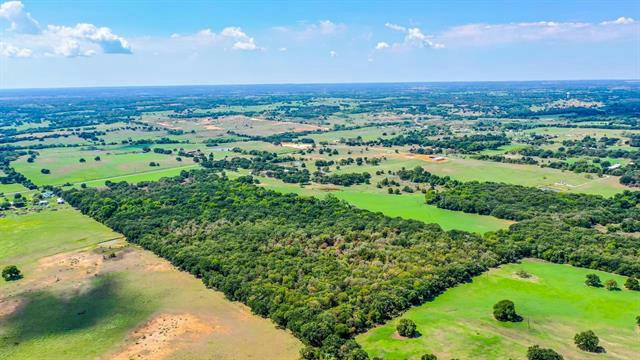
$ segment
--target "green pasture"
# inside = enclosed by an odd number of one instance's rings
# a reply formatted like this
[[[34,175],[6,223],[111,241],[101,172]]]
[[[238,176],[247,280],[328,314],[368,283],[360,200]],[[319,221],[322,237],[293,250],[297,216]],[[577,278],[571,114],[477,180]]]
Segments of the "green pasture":
[[[60,185],[68,182],[73,184],[95,180],[104,180],[115,177],[163,169],[181,167],[193,164],[192,159],[186,158],[181,162],[177,161],[175,154],[169,155],[157,154],[153,152],[144,153],[136,150],[128,151],[113,150],[108,148],[96,150],[71,149],[67,148],[42,150],[40,156],[32,163],[27,163],[25,156],[12,163],[15,169],[27,177],[37,185]],[[51,174],[41,174],[41,168],[49,169]],[[160,163],[159,167],[148,166],[150,162]],[[81,163],[79,158],[84,158],[87,162]],[[96,156],[100,156],[100,161],[93,160]]]
[[[67,205],[52,205],[53,208],[40,211],[30,211],[20,216],[17,211],[4,211],[5,217],[0,218],[0,266],[11,264],[24,264],[39,258],[61,252],[67,251],[92,245],[122,236],[105,226],[86,217],[76,210]]]
[[[536,344],[556,350],[567,359],[634,359],[640,352],[640,345],[635,317],[640,314],[640,293],[627,290],[616,291],[587,287],[584,283],[586,274],[597,273],[602,280],[615,279],[621,287],[626,277],[617,275],[564,265],[553,264],[536,260],[526,260],[519,264],[509,264],[475,277],[471,283],[460,285],[445,292],[433,301],[411,309],[401,316],[356,338],[369,355],[391,360],[398,359],[419,359],[422,354],[433,353],[441,359],[524,359],[528,347]],[[525,320],[518,323],[500,323],[492,317],[492,305],[503,299],[513,300],[516,310]],[[592,329],[600,338],[600,345],[604,347],[606,353],[594,354],[581,351],[573,343],[574,333]],[[400,318],[407,318],[416,322],[420,337],[409,339],[397,337],[395,328]],[[515,273],[519,270],[524,270],[533,276],[527,279],[520,278]]]
[[[363,185],[348,187],[334,187],[314,185],[301,187],[297,184],[288,184],[273,178],[258,177],[264,187],[277,191],[287,193],[294,193],[305,196],[325,197],[329,194],[345,201],[359,208],[382,213],[389,216],[418,220],[428,223],[437,223],[445,230],[462,230],[480,233],[507,228],[512,222],[492,217],[441,209],[431,205],[425,204],[423,194],[419,193],[396,195],[390,195],[376,189],[373,185]],[[228,177],[235,177],[248,172],[235,173],[227,171]]]

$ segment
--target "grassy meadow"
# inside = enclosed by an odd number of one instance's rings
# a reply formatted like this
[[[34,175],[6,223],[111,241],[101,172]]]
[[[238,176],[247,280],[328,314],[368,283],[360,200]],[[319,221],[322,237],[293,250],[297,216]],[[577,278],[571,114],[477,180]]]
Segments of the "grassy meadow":
[[[223,294],[206,288],[199,279],[176,269],[168,262],[146,251],[126,243],[120,235],[66,205],[23,215],[11,211],[0,219],[0,265],[17,264],[25,278],[12,282],[0,281],[0,359],[170,359],[261,359],[297,359],[301,345],[290,333],[276,328],[270,320],[255,316],[243,305],[226,300]]]
[[[175,155],[165,155],[152,152],[144,153],[139,150],[122,151],[117,150],[85,150],[69,148],[49,149],[40,151],[40,154],[33,163],[28,163],[24,157],[12,163],[15,169],[27,177],[37,185],[61,185],[68,182],[73,184],[78,183],[99,180],[103,182],[108,179],[125,175],[145,173],[170,168],[175,168],[193,165],[193,160],[186,158],[181,162],[177,161]],[[41,168],[49,169],[51,174],[41,174]],[[160,163],[158,167],[149,166],[150,162]],[[100,161],[94,160],[96,156],[100,156]],[[79,162],[81,158],[86,159],[84,163]]]
[[[394,195],[387,194],[371,185],[363,185],[348,187],[317,185],[302,187],[296,184],[288,184],[273,178],[263,177],[257,177],[261,182],[261,186],[277,191],[287,193],[294,193],[304,196],[324,197],[330,195],[346,201],[359,208],[382,213],[389,216],[418,220],[428,223],[437,223],[445,230],[462,230],[480,233],[507,228],[513,222],[496,218],[491,216],[485,216],[442,209],[432,205],[425,204],[424,197],[421,193]],[[235,173],[227,171],[228,177],[235,177],[249,173],[245,171]]]
[[[419,359],[422,354],[432,353],[443,359],[457,358],[464,359],[521,359],[525,357],[527,348],[536,344],[556,350],[568,360],[591,359],[633,359],[640,351],[640,345],[635,317],[640,314],[640,293],[624,289],[616,291],[588,287],[584,284],[585,274],[596,273],[602,280],[615,279],[621,287],[625,280],[623,276],[564,265],[553,264],[537,260],[525,260],[518,264],[509,264],[475,277],[471,283],[463,284],[449,290],[432,301],[410,310],[398,318],[359,336],[357,340],[371,356],[378,356],[384,359]],[[516,311],[525,319],[518,323],[501,323],[492,318],[492,305],[503,299],[510,299],[515,303]],[[590,329],[595,332],[606,352],[599,354],[586,353],[578,349],[573,342],[573,334]],[[407,318],[414,321],[421,336],[411,339],[401,338],[396,333],[395,327],[400,318]],[[515,275],[517,270],[524,270],[533,276],[526,280]]]

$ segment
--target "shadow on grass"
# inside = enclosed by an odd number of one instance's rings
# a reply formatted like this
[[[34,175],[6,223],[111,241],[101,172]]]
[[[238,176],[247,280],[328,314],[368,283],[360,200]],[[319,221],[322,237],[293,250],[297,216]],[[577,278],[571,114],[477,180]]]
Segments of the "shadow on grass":
[[[19,311],[3,319],[1,325],[9,330],[0,339],[0,346],[7,345],[16,345],[39,337],[59,335],[66,333],[88,329],[105,320],[119,313],[131,311],[131,307],[135,305],[134,300],[127,296],[122,296],[117,279],[112,276],[103,276],[94,279],[90,289],[70,296],[54,294],[47,291],[40,291],[32,292],[24,296],[26,302]]]

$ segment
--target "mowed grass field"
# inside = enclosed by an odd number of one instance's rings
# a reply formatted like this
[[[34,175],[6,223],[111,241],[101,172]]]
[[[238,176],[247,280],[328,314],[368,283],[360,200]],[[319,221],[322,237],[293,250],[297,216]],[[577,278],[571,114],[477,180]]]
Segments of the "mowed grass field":
[[[24,274],[24,279],[12,282],[0,281],[0,359],[121,359],[297,359],[302,344],[287,331],[277,329],[270,320],[255,316],[244,305],[226,300],[223,294],[206,288],[202,282],[191,275],[177,270],[168,262],[149,252],[128,244],[123,239],[109,240],[120,235],[65,205],[56,211],[46,210],[25,215],[10,214],[0,220],[0,265],[17,264]]]
[[[37,185],[61,185],[68,182],[73,184],[95,180],[104,180],[119,176],[143,173],[165,169],[183,167],[194,164],[189,157],[180,162],[176,160],[176,155],[165,155],[152,152],[144,153],[140,151],[98,150],[85,150],[69,148],[66,149],[49,149],[40,151],[40,156],[32,163],[28,163],[25,157],[11,163],[16,170],[24,175]],[[157,167],[149,166],[150,161],[161,164]],[[41,174],[43,168],[50,170],[50,174]],[[96,156],[100,156],[100,161],[94,160]],[[86,159],[84,163],[79,162],[81,158]]]
[[[319,185],[313,185],[302,188],[297,184],[288,184],[273,178],[257,177],[261,182],[261,186],[284,193],[294,193],[304,196],[324,197],[330,195],[346,201],[359,208],[382,213],[389,216],[418,220],[428,223],[437,223],[445,230],[463,230],[482,234],[486,232],[507,228],[512,222],[489,216],[485,216],[441,209],[424,203],[424,194],[419,193],[413,194],[390,195],[378,190],[372,185],[363,185],[348,187],[342,187]],[[227,171],[228,177],[235,177],[249,173],[243,171],[237,173]]]
[[[640,292],[626,290],[616,291],[587,287],[584,283],[586,274],[597,273],[602,280],[615,279],[621,287],[626,279],[622,276],[564,265],[553,264],[537,260],[525,260],[521,263],[505,265],[474,278],[472,283],[460,285],[445,292],[433,301],[412,309],[390,322],[359,336],[357,340],[371,356],[378,356],[384,359],[419,359],[422,354],[433,353],[441,359],[524,359],[528,346],[537,345],[552,348],[563,355],[566,360],[599,359],[637,359],[640,352],[639,330],[635,322],[635,317],[640,314]],[[572,343],[575,333],[592,329],[599,337],[606,353],[594,354],[581,351]],[[492,306],[502,299],[510,299],[515,303],[516,311],[525,319],[518,323],[502,323],[493,319]],[[397,322],[402,318],[407,318],[414,321],[421,336],[411,339],[400,338],[395,334]],[[533,275],[530,279],[523,279],[514,274],[521,269]]]

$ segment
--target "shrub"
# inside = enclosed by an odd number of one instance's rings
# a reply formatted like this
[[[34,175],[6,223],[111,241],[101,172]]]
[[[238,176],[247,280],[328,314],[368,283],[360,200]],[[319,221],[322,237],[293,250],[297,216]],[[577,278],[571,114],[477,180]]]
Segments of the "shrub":
[[[640,291],[640,284],[637,279],[633,278],[634,277],[630,277],[625,281],[624,285],[627,289],[636,291]]]
[[[515,311],[515,306],[513,302],[509,300],[501,300],[493,306],[493,314],[496,319],[500,321],[506,321],[515,322],[523,320]]]
[[[563,356],[558,353],[551,349],[540,348],[537,344],[528,348],[527,355],[527,360],[563,360]]]
[[[604,285],[606,289],[610,291],[619,290],[619,289],[618,285],[616,281],[612,279],[608,279],[610,280],[605,281]]]
[[[10,265],[5,267],[2,271],[2,276],[5,280],[6,281],[13,281],[21,279],[23,277],[19,269],[14,265]]]
[[[578,348],[584,351],[593,352],[597,352],[599,348],[598,345],[599,339],[592,330],[588,330],[577,334],[574,337],[574,341]]]
[[[45,168],[42,168],[41,171],[42,174],[50,174],[50,170]]]
[[[398,324],[397,327],[398,334],[405,337],[415,337],[417,334],[416,328],[416,324],[411,320],[407,319],[401,319]]]
[[[437,356],[436,356],[432,354],[423,354],[420,359],[423,360],[437,360]]]
[[[521,278],[530,278],[531,276],[531,274],[522,269],[521,269],[516,272],[516,275]]]
[[[596,287],[601,287],[602,285],[599,277],[595,274],[587,274],[586,277],[585,283],[587,286]]]

